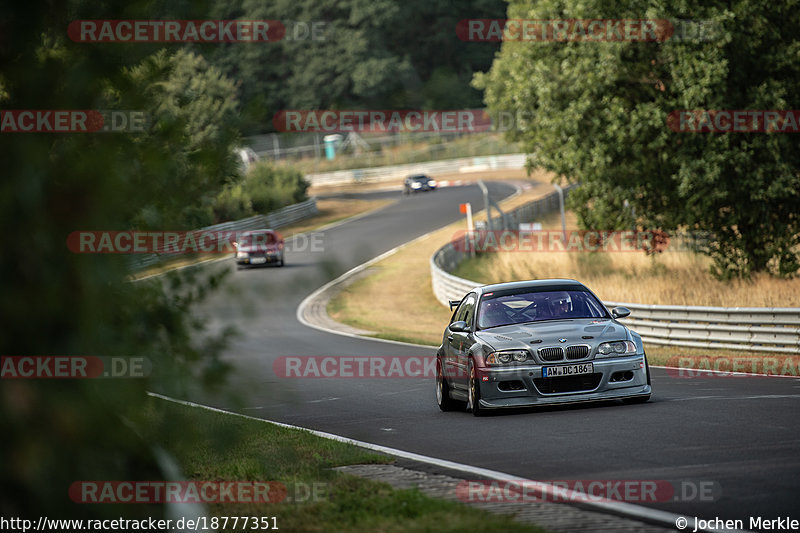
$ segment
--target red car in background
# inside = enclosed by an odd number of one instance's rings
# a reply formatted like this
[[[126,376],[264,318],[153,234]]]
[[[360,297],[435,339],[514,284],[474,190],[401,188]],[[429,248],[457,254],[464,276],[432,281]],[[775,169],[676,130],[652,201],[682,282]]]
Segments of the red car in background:
[[[254,230],[245,232],[241,234],[236,244],[235,260],[238,270],[247,266],[256,266],[268,264],[276,264],[279,266],[284,266],[284,240],[278,232],[270,229],[264,229],[260,230]]]

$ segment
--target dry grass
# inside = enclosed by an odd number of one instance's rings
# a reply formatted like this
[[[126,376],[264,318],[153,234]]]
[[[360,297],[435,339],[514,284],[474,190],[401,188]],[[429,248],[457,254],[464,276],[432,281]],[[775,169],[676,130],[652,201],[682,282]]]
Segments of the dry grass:
[[[524,279],[547,278],[569,278],[579,280],[591,288],[602,300],[610,301],[667,305],[697,305],[739,307],[794,307],[800,300],[800,278],[785,280],[773,278],[767,275],[756,275],[750,280],[718,281],[709,272],[710,258],[689,252],[666,252],[649,256],[641,252],[570,253],[566,252],[499,252],[480,256],[461,265],[455,275],[485,283],[490,283]]]
[[[441,235],[432,234],[420,240],[413,246],[409,246],[375,265],[369,275],[346,288],[332,299],[327,308],[328,314],[335,320],[358,328],[377,332],[377,337],[408,342],[435,345],[440,344],[444,324],[449,321],[451,312],[438,302],[432,292],[428,262],[431,256],[441,245]],[[392,302],[392,306],[376,306],[374,302]],[[418,283],[409,284],[410,279],[418,280]]]
[[[580,279],[593,289],[602,299],[648,303],[736,306],[797,306],[800,299],[800,280],[778,280],[759,276],[751,282],[720,283],[708,274],[709,259],[683,252],[664,253],[654,259],[634,252],[599,255],[560,252],[547,254],[516,253],[495,254],[465,263],[459,274],[469,279],[488,282],[537,277],[568,277]],[[335,320],[360,328],[378,332],[377,337],[434,345],[440,344],[442,331],[451,313],[434,298],[430,282],[429,260],[433,253],[464,227],[461,222],[439,230],[401,249],[395,254],[373,266],[370,274],[348,287],[330,302],[328,312]],[[800,356],[714,349],[698,349],[645,344],[651,365],[682,366],[688,368],[752,371],[761,372],[765,360],[776,361],[777,368],[770,373],[800,375]],[[504,209],[527,202],[552,190],[549,184],[541,183],[522,194],[503,203]],[[541,220],[545,228],[560,228],[560,217],[555,213]],[[390,301],[394,303],[390,310],[375,306],[374,301]],[[575,216],[567,212],[567,228],[576,228]],[[398,320],[398,316],[413,317],[412,321]],[[475,220],[486,219],[482,212]],[[410,285],[408,279],[420,280]],[[416,324],[411,330],[408,323]]]
[[[766,275],[756,275],[750,280],[719,281],[708,272],[712,261],[706,255],[668,250],[659,254],[647,255],[642,252],[532,252],[528,251],[487,253],[461,264],[454,274],[482,283],[491,283],[525,279],[558,278],[577,279],[591,288],[602,300],[609,301],[665,305],[693,305],[739,307],[797,307],[800,302],[800,279],[779,279]],[[560,229],[560,219],[555,213],[541,221],[545,229]],[[567,212],[567,230],[577,228],[575,216]]]
[[[410,342],[435,345],[440,343],[444,325],[449,321],[451,312],[437,301],[432,291],[429,264],[430,256],[457,232],[464,229],[464,222],[460,221],[420,238],[372,267],[371,274],[355,282],[337,295],[329,302],[327,312],[335,320],[357,328],[378,332],[377,337]],[[533,187],[519,195],[500,204],[504,210],[528,202],[553,190],[548,183],[532,183]],[[375,306],[375,301],[392,301],[392,306]],[[475,220],[485,220],[485,213],[475,213]],[[408,280],[417,280],[410,284]]]
[[[742,372],[749,373],[800,376],[800,355],[758,352],[739,350],[695,348],[656,345],[645,343],[648,362],[651,366],[666,366],[676,368],[693,368],[705,370],[716,370],[724,372]],[[687,373],[682,377],[690,377],[697,374]],[[675,376],[674,372],[668,375]]]

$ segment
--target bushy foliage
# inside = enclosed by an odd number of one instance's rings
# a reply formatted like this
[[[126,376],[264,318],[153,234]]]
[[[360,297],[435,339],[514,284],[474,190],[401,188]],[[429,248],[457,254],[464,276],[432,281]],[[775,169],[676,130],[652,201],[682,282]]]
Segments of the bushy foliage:
[[[229,184],[218,194],[214,207],[214,213],[219,222],[239,219],[258,214],[266,214],[282,207],[306,200],[307,196],[308,183],[300,172],[288,167],[278,167],[265,163],[258,163],[238,181]]]
[[[150,117],[145,131],[118,133],[4,133],[0,148],[4,179],[0,180],[0,217],[7,236],[0,245],[0,281],[2,285],[0,355],[140,357],[150,361],[151,374],[137,379],[4,379],[0,399],[0,453],[4,458],[0,512],[5,517],[119,517],[121,510],[111,505],[80,505],[70,502],[68,487],[79,480],[163,479],[169,473],[159,452],[138,436],[147,390],[180,396],[224,381],[227,367],[218,356],[227,332],[204,336],[204,323],[193,314],[196,304],[220,282],[220,275],[180,272],[155,280],[130,283],[128,263],[118,254],[92,255],[70,253],[65,241],[70,231],[151,228],[170,231],[209,220],[210,201],[234,172],[230,155],[239,135],[233,111],[236,106],[234,85],[196,54],[133,44],[82,44],[69,41],[65,29],[72,18],[118,18],[105,3],[87,1],[58,3],[10,2],[0,6],[0,19],[9,22],[0,51],[0,108],[11,109],[138,110]],[[131,2],[125,7],[128,17],[150,18],[149,3]],[[146,505],[125,511],[127,516],[158,516],[163,510]]]
[[[511,112],[520,119],[509,137],[522,142],[532,165],[543,167],[582,185],[569,196],[584,228],[620,229],[634,225],[650,229],[710,231],[716,239],[706,251],[714,260],[714,271],[718,277],[746,277],[762,270],[783,276],[794,274],[800,266],[800,141],[797,133],[690,133],[671,130],[667,120],[670,113],[680,110],[797,110],[800,75],[798,24],[800,11],[786,3],[751,1],[690,3],[662,0],[643,4],[637,1],[513,0],[509,7],[509,18],[542,20],[563,19],[671,19],[680,29],[680,19],[702,29],[698,35],[655,42],[505,42],[489,74],[476,76],[475,85],[486,90],[486,101],[494,112]]]

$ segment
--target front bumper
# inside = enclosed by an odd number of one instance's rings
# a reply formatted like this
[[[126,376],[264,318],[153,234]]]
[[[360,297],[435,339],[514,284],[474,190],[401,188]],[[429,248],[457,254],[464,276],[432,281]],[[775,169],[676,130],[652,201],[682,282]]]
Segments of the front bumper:
[[[250,254],[246,257],[240,257],[236,256],[236,263],[239,265],[251,265],[255,266],[260,265],[280,262],[281,258],[281,253],[263,253],[261,254]]]
[[[480,405],[487,408],[503,408],[576,403],[646,397],[651,394],[651,387],[647,382],[646,364],[643,354],[631,357],[603,358],[589,361],[593,366],[593,373],[578,376],[547,378],[542,377],[542,367],[560,366],[560,364],[540,365],[523,365],[512,367],[487,367],[478,369],[477,376],[480,387]],[[577,364],[582,363],[577,361],[569,364]]]

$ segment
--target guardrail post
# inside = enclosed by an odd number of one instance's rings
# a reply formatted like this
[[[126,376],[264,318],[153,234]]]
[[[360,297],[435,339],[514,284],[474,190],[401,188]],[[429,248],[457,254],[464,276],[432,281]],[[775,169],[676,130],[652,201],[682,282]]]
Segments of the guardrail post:
[[[558,194],[560,214],[561,219],[562,231],[562,236],[565,243],[568,241],[567,236],[566,228],[565,211],[564,192],[561,186],[554,183],[554,187],[555,187]]]

